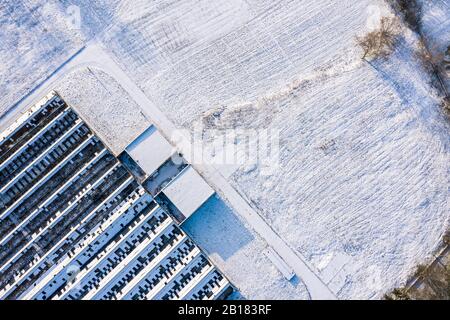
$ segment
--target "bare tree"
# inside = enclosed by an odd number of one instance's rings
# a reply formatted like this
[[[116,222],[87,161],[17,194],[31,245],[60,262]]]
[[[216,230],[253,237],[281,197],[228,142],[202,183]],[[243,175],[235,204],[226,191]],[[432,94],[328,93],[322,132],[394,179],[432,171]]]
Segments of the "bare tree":
[[[396,47],[401,29],[398,20],[395,18],[387,17],[383,17],[380,23],[380,27],[376,30],[370,32],[364,36],[356,38],[358,44],[363,50],[364,54],[362,59],[373,58],[375,59],[380,58],[386,58],[390,56]]]

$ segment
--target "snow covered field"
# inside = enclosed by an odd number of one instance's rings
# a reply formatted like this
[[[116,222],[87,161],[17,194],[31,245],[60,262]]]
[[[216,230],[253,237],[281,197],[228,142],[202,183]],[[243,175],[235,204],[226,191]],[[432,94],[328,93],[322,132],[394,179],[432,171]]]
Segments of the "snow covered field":
[[[423,11],[422,28],[424,32],[429,40],[433,49],[440,50],[444,50],[449,46],[450,26],[449,11],[450,13],[450,2],[447,0],[429,1],[431,0],[422,0],[418,2],[422,4]]]
[[[361,61],[354,37],[365,32],[378,7],[384,8],[383,1],[371,0],[349,1],[313,0],[153,1],[99,1],[94,5],[87,1],[51,1],[44,5],[38,0],[23,1],[23,5],[57,16],[49,27],[44,15],[31,15],[9,2],[0,0],[1,29],[0,40],[8,45],[0,49],[1,91],[0,112],[4,111],[90,39],[97,38],[116,61],[166,116],[181,128],[191,129],[209,113],[222,109],[226,115],[214,124],[221,128],[270,128],[280,131],[281,169],[268,176],[260,174],[260,167],[240,167],[229,178],[235,188],[251,201],[259,212],[291,247],[307,258],[319,271],[322,278],[340,298],[375,298],[405,280],[416,264],[426,259],[435,249],[448,222],[449,204],[449,127],[438,106],[438,100],[418,67],[412,60],[413,37],[408,34],[391,60],[370,65]],[[307,294],[301,283],[296,286],[284,281],[267,258],[252,255],[266,245],[228,209],[216,203],[209,203],[187,226],[199,244],[212,254],[214,260],[241,290],[245,298],[281,297],[306,298]],[[58,86],[64,98],[76,108],[86,108],[111,93],[111,98],[104,103],[110,112],[101,111],[100,115],[113,115],[120,130],[112,132],[107,127],[108,116],[99,120],[99,135],[118,142],[117,151],[147,125],[147,120],[127,97],[114,101],[121,91],[102,74],[85,70],[71,75]],[[427,9],[426,29],[443,44],[448,31],[445,22],[450,21],[450,12],[445,5]],[[78,6],[81,14],[81,31],[61,28],[70,5]],[[33,29],[56,31],[61,42],[55,42],[44,32],[28,32]],[[90,101],[90,87],[100,88],[102,83],[106,86]],[[230,252],[221,253],[220,241],[229,241]],[[42,42],[52,48],[46,51],[35,44]],[[118,111],[121,104],[127,104],[123,114]]]

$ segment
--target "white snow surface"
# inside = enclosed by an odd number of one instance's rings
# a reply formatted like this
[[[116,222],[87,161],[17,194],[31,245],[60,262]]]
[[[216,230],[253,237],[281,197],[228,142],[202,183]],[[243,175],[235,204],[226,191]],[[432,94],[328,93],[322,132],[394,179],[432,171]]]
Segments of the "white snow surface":
[[[47,1],[29,0],[20,2],[36,11],[20,13],[17,2],[0,0],[0,42],[7,44],[0,49],[0,74],[1,84],[0,113],[4,111],[84,44],[94,38],[101,42],[115,60],[159,108],[179,127],[190,129],[208,113],[221,109],[225,116],[215,124],[220,128],[272,128],[280,131],[281,168],[269,176],[260,174],[261,167],[240,167],[229,178],[235,188],[253,203],[261,214],[290,246],[307,258],[335,294],[341,299],[378,298],[387,290],[403,283],[418,263],[426,261],[437,247],[449,217],[449,125],[439,108],[439,101],[420,68],[413,60],[414,37],[407,33],[391,60],[370,64],[362,62],[353,37],[367,31],[367,22],[374,6],[385,6],[382,0],[286,0],[280,1],[256,0],[211,1],[207,0],[158,1]],[[232,223],[237,217],[221,206],[207,205],[203,211],[191,217],[188,227],[196,240],[211,253],[213,259],[238,287],[245,298],[307,298],[306,288],[286,282],[266,257],[254,254],[266,246],[247,225]],[[112,101],[124,93],[102,74],[84,70],[71,76],[56,89],[76,107],[93,105],[91,95],[95,92],[95,104],[114,105],[114,111],[106,114],[100,131],[121,149],[148,126],[148,120],[141,117],[133,102],[126,98],[119,103]],[[442,45],[448,40],[449,2],[444,0],[443,5],[427,6],[424,28]],[[68,30],[61,27],[69,5],[79,6],[82,19],[81,30]],[[121,117],[128,118],[129,130],[114,131],[107,127],[108,122]],[[236,249],[222,255],[230,233]],[[61,42],[48,41],[49,34],[57,34]],[[38,12],[48,12],[55,22],[50,24],[47,16]],[[41,42],[50,46],[50,50],[42,50]],[[32,32],[46,28],[50,32]]]
[[[302,283],[296,278],[288,282],[264,253],[268,245],[217,196],[213,196],[192,216],[182,225],[185,230],[208,255],[213,262],[240,291],[232,298],[261,300],[268,299],[309,299],[308,292]]]

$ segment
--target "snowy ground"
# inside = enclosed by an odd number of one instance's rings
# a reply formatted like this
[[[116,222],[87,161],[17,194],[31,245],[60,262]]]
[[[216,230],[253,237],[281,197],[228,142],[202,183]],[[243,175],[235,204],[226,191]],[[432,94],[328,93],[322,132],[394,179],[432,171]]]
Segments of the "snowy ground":
[[[422,27],[423,32],[427,35],[432,48],[436,50],[445,50],[450,44],[450,21],[449,17],[450,9],[450,1],[446,0],[439,0],[435,1],[427,0],[421,0],[423,12]]]
[[[151,123],[136,104],[119,84],[113,79],[101,71],[94,68],[83,68],[83,69],[71,72],[59,81],[55,89],[69,105],[71,105],[105,143],[114,154],[118,155],[145,130],[151,125]]]
[[[449,143],[446,121],[440,112],[437,99],[417,65],[411,61],[414,39],[408,34],[392,60],[371,65],[362,62],[354,41],[355,35],[364,33],[382,1],[372,0],[350,1],[265,0],[201,1],[101,1],[94,5],[87,1],[49,1],[45,6],[34,0],[22,2],[59,16],[49,30],[64,30],[58,23],[69,5],[79,6],[81,14],[81,30],[67,30],[51,51],[44,51],[34,44],[46,40],[46,32],[24,32],[32,27],[41,30],[50,23],[42,16],[14,13],[18,26],[8,20],[4,8],[0,7],[1,21],[0,41],[9,44],[1,49],[0,65],[3,95],[0,99],[0,112],[16,101],[88,40],[98,37],[114,59],[137,84],[176,125],[190,129],[209,112],[223,109],[225,116],[215,124],[222,129],[235,126],[279,129],[281,140],[281,169],[268,176],[259,174],[260,167],[241,167],[229,177],[236,189],[249,198],[280,236],[319,270],[323,279],[340,298],[377,298],[386,290],[402,283],[417,263],[426,259],[434,250],[448,221]],[[252,256],[265,245],[243,223],[233,224],[234,214],[212,203],[188,225],[194,236],[211,254],[248,299],[278,294],[282,297],[302,298],[306,296],[301,285],[291,288],[262,256]],[[67,85],[60,85],[62,93],[81,108],[89,106],[89,84],[109,82],[101,74],[84,71],[73,75]],[[444,5],[427,9],[426,30],[444,44],[450,13]],[[227,232],[214,233],[221,225],[236,232],[233,254],[220,253],[220,244]],[[120,129],[111,141],[128,141],[135,133]],[[140,113],[122,115],[131,124],[141,124]],[[264,273],[269,277],[267,288],[256,285]],[[111,82],[100,93],[118,93]],[[108,129],[100,122],[99,133],[108,136]],[[24,60],[18,47],[29,48]],[[246,260],[246,272],[238,273]],[[6,10],[14,8],[8,0]],[[113,107],[111,114],[117,115],[117,108]]]

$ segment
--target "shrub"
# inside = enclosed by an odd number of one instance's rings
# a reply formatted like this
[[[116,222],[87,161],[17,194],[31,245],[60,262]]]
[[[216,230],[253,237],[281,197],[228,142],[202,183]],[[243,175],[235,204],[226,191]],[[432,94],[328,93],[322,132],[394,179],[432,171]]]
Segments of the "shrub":
[[[408,293],[406,288],[396,288],[390,293],[385,295],[384,298],[386,300],[410,300],[410,297]]]
[[[357,37],[357,42],[359,46],[363,49],[364,54],[362,59],[373,58],[375,59],[380,58],[386,58],[390,56],[394,50],[398,41],[399,36],[400,32],[400,25],[397,19],[388,17],[382,17],[379,29],[370,32],[362,37]]]
[[[448,245],[446,246],[450,245],[450,230],[447,230],[443,237],[443,241],[444,245]],[[450,107],[450,98],[448,101]]]
[[[429,276],[428,267],[424,265],[418,265],[415,273],[415,277],[416,277],[421,280],[423,280],[427,277]]]

